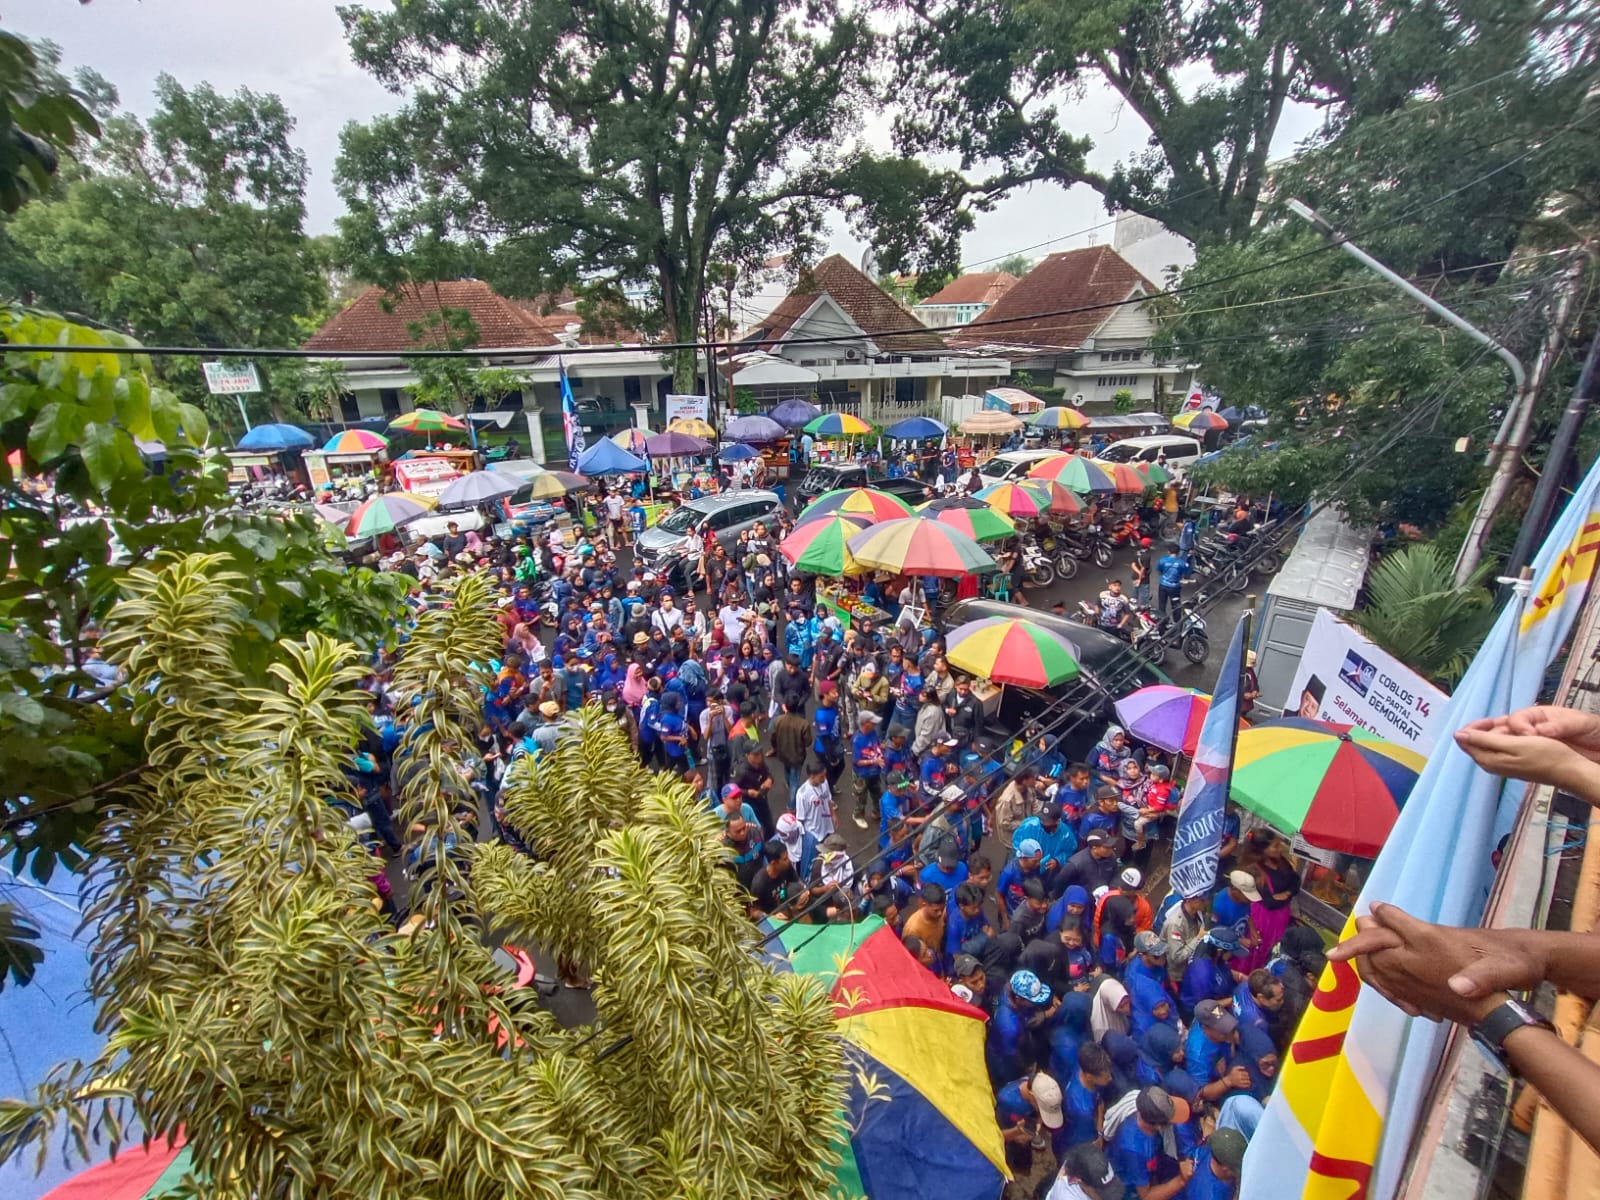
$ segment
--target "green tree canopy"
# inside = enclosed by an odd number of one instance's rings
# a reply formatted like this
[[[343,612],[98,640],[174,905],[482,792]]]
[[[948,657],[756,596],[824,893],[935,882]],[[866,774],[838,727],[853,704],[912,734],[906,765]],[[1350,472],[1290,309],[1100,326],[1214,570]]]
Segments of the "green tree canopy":
[[[928,212],[945,221],[953,204],[984,207],[1012,188],[1040,181],[1089,185],[1102,195],[1108,208],[1144,213],[1199,244],[1248,239],[1269,178],[1268,151],[1291,100],[1320,106],[1331,131],[1399,109],[1420,93],[1464,87],[1531,61],[1540,35],[1558,36],[1562,19],[1536,0],[1417,5],[1383,0],[1337,5],[1302,0],[1266,5],[1234,0],[1179,4],[1164,0],[1121,0],[1092,4],[1039,0],[904,0],[898,50],[902,93],[916,96],[897,120],[897,141],[904,152],[954,152],[970,181],[946,187]],[[1105,172],[1089,165],[1094,140],[1080,133],[1069,106],[1090,87],[1109,88],[1125,115],[1149,130],[1149,142]],[[886,270],[900,265],[884,256]]]
[[[908,245],[923,240],[921,215],[900,184],[927,185],[928,171],[914,163],[905,168],[913,178],[891,182],[890,167],[853,148],[864,100],[872,96],[880,41],[864,7],[849,3],[818,7],[798,0],[760,0],[737,7],[707,0],[642,5],[611,0],[576,5],[556,0],[497,6],[418,0],[382,13],[354,5],[341,10],[356,62],[408,101],[398,113],[345,131],[337,175],[349,211],[340,228],[356,273],[385,285],[483,272],[510,295],[578,290],[591,318],[619,316],[628,326],[694,341],[713,263],[751,274],[775,252],[812,252],[829,205],[851,204],[860,222],[888,227]],[[695,370],[692,352],[675,360],[679,388],[687,391]]]
[[[7,222],[6,238],[26,257],[0,270],[0,287],[45,307],[81,313],[86,319],[153,344],[285,347],[299,344],[325,315],[328,293],[325,255],[303,233],[306,160],[290,141],[294,123],[278,97],[243,90],[225,97],[207,84],[187,89],[166,75],[157,80],[155,112],[147,123],[127,114],[106,120],[102,138],[80,153],[51,197],[23,209]],[[161,380],[196,404],[208,399],[197,361],[173,358],[159,363]],[[228,408],[215,408],[212,415],[228,419]]]
[[[765,967],[714,819],[685,784],[643,771],[616,725],[595,708],[569,718],[554,756],[520,759],[504,782],[506,818],[532,834],[539,860],[446,837],[465,789],[457,748],[475,732],[485,680],[468,663],[487,660],[499,640],[486,577],[463,578],[450,606],[423,614],[393,674],[402,705],[403,817],[431,822],[412,899],[419,919],[399,935],[370,906],[372,862],[326,797],[346,792],[343,772],[364,720],[363,665],[355,646],[315,634],[277,643],[271,672],[253,687],[237,677],[227,648],[252,620],[251,582],[214,558],[192,556],[130,574],[107,639],[111,656],[128,671],[145,725],[151,768],[129,789],[97,852],[94,991],[109,1044],[98,1062],[67,1065],[33,1100],[0,1105],[0,1153],[103,1132],[116,1141],[133,1117],[151,1138],[187,1132],[193,1182],[243,1196],[474,1196],[822,1199],[832,1178],[831,1145],[840,1132],[843,1062],[830,1000],[817,982]],[[491,954],[498,943],[546,946],[570,958],[594,979],[595,1026],[562,1029],[531,990],[515,990]]]

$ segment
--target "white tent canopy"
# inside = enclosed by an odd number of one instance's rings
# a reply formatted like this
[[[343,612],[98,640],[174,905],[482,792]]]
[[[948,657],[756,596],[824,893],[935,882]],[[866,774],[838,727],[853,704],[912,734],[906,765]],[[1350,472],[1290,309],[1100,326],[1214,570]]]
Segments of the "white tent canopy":
[[[819,375],[810,369],[796,365],[776,356],[764,354],[756,354],[741,357],[739,361],[743,364],[733,377],[734,386],[752,386],[798,384],[813,384],[819,381]]]

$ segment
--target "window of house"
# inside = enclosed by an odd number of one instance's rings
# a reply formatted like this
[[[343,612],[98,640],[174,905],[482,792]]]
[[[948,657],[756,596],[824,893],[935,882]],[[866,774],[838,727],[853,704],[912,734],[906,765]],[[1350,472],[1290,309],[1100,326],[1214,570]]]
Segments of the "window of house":
[[[625,376],[624,381],[624,402],[630,405],[641,402],[642,398],[642,390],[641,381],[638,376]]]
[[[339,397],[339,406],[341,419],[345,422],[359,422],[361,418],[358,398],[353,392],[343,392]]]
[[[1132,375],[1119,375],[1115,376],[1101,376],[1097,378],[1097,385],[1102,388],[1130,388],[1136,386],[1138,381],[1138,376]]]
[[[894,402],[899,405],[909,405],[915,403],[915,380],[911,378],[899,378],[894,381]]]
[[[392,418],[400,415],[400,390],[391,388],[384,388],[379,391],[381,410],[384,416]]]

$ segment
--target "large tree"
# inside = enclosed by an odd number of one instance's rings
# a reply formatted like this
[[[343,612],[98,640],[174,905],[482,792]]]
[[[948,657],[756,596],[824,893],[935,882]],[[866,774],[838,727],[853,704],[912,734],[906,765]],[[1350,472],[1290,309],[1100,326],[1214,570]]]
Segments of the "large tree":
[[[1415,101],[1381,120],[1360,121],[1322,140],[1276,172],[1273,217],[1250,242],[1205,245],[1181,282],[1190,290],[1173,303],[1167,328],[1175,357],[1200,364],[1201,378],[1229,404],[1263,406],[1270,415],[1273,448],[1227,455],[1212,472],[1221,482],[1294,500],[1337,490],[1358,518],[1410,524],[1430,533],[1448,525],[1483,482],[1482,459],[1505,411],[1513,386],[1501,362],[1315,233],[1308,224],[1284,215],[1281,199],[1303,198],[1352,239],[1530,362],[1547,330],[1552,292],[1574,254],[1593,244],[1597,145],[1583,124],[1580,79],[1504,77],[1453,98]],[[1535,429],[1549,427],[1575,368],[1569,356],[1559,362]],[[1592,327],[1592,307],[1578,310],[1569,333]],[[1398,445],[1376,451],[1403,422],[1408,430]]]
[[[107,640],[139,697],[152,767],[129,789],[101,847],[90,920],[98,932],[92,985],[109,1045],[96,1063],[67,1065],[32,1101],[0,1105],[0,1154],[104,1130],[115,1140],[133,1117],[146,1137],[186,1135],[200,1191],[298,1200],[326,1196],[524,1197],[665,1200],[689,1197],[820,1200],[829,1192],[841,1123],[844,1059],[828,996],[815,981],[765,966],[714,820],[687,785],[641,769],[616,724],[596,707],[568,717],[555,754],[514,763],[503,785],[505,819],[528,833],[537,861],[497,843],[474,846],[455,822],[461,804],[477,805],[459,758],[482,714],[481,668],[499,643],[486,576],[464,577],[448,606],[423,613],[392,676],[405,724],[397,759],[405,820],[428,823],[411,896],[416,919],[398,934],[371,907],[373,861],[326,798],[347,793],[344,771],[364,721],[363,656],[355,646],[317,635],[278,643],[271,676],[252,688],[237,678],[228,647],[252,618],[249,580],[200,555],[132,573]],[[551,948],[594,979],[595,1024],[562,1029],[531,989],[517,991],[492,954],[499,943]]]
[[[80,313],[91,320],[154,344],[283,347],[297,345],[326,314],[328,265],[324,250],[303,233],[306,161],[289,139],[295,124],[279,98],[242,89],[229,97],[204,84],[188,90],[164,74],[156,85],[156,110],[147,122],[127,114],[104,121],[103,137],[78,154],[52,195],[23,209],[7,222],[6,238],[27,257],[3,269],[0,284],[31,302]],[[197,362],[174,358],[159,364],[163,381],[194,402],[207,398]],[[212,413],[226,418],[231,404]]]
[[[1146,214],[1197,243],[1247,240],[1269,178],[1268,155],[1288,104],[1295,101],[1322,107],[1330,130],[1392,111],[1420,91],[1470,86],[1528,60],[1534,35],[1556,24],[1538,0],[1452,0],[1424,5],[1375,0],[1330,5],[1311,0],[1263,4],[1237,0],[1094,0],[901,0],[907,15],[899,33],[902,94],[916,96],[896,121],[899,145],[908,152],[953,151],[970,181],[943,190],[928,210],[940,221],[963,206],[984,206],[1011,189],[1038,181],[1092,186],[1109,207]],[[1074,119],[1072,104],[1092,85],[1114,92],[1124,121],[1148,132],[1146,144],[1105,171],[1089,164],[1095,143]]]
[[[388,286],[481,270],[511,295],[577,289],[592,322],[615,317],[678,342],[696,340],[713,262],[751,272],[775,252],[812,250],[829,205],[846,205],[863,223],[893,226],[892,238],[921,245],[920,215],[899,183],[926,186],[924,168],[880,163],[853,146],[863,102],[872,96],[881,45],[862,3],[814,4],[801,0],[665,0],[659,2],[539,0],[505,5],[416,0],[382,13],[354,5],[341,10],[356,61],[408,101],[398,113],[346,131],[337,173],[349,212],[341,227],[352,263],[361,275]],[[684,351],[673,360],[678,388],[690,388],[696,356]]]

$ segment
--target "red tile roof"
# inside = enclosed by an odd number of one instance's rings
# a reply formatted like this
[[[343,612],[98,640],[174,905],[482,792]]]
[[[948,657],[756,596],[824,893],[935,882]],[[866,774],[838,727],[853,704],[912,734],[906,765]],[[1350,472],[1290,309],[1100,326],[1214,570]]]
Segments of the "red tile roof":
[[[873,338],[874,342],[885,351],[941,351],[947,348],[944,339],[932,330],[922,330],[917,317],[842,256],[832,255],[801,275],[795,287],[754,332],[760,347],[769,348],[782,340],[824,293],[833,300],[864,333],[887,329],[916,329],[916,332]]]
[[[478,332],[478,347],[544,347],[558,344],[549,318],[538,318],[518,304],[499,295],[481,280],[460,280],[407,286],[397,295],[373,285],[333,317],[305,343],[305,348],[333,353],[358,350],[399,352],[438,345],[425,328],[415,337],[409,327],[435,321],[441,308],[468,311]],[[556,331],[577,317],[554,314]]]
[[[930,297],[919,302],[919,307],[927,305],[961,305],[982,304],[993,305],[1018,282],[1017,277],[1007,272],[996,271],[971,273],[961,276]]]
[[[1074,350],[1116,310],[1108,306],[1127,299],[1137,287],[1152,293],[1160,290],[1108,245],[1048,255],[1007,291],[1001,299],[961,331],[951,335],[951,344],[966,347],[1000,344]],[[1084,308],[1090,310],[1055,316],[1037,315]]]

